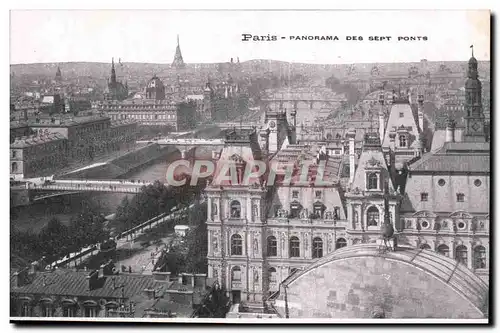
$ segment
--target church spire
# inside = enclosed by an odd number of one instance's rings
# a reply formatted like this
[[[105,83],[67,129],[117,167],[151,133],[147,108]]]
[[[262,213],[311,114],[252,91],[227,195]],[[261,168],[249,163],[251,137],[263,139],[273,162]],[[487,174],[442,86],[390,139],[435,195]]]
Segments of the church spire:
[[[116,84],[116,73],[114,63],[114,58],[112,58],[112,62],[111,77],[111,84]]]
[[[177,44],[176,51],[174,57],[173,63],[172,64],[172,68],[181,69],[179,68],[184,68],[185,66],[180,48],[179,35],[177,35]]]
[[[56,81],[60,81],[62,80],[62,76],[61,71],[59,66],[58,65],[56,72],[55,79]]]

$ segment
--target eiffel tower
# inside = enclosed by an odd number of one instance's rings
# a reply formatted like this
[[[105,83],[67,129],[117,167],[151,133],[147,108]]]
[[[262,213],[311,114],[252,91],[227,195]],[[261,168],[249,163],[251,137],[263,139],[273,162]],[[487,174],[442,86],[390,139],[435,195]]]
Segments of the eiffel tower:
[[[177,45],[175,54],[173,62],[171,66],[172,68],[179,69],[185,68],[185,64],[183,60],[182,54],[180,49],[179,36],[178,34],[177,36]]]

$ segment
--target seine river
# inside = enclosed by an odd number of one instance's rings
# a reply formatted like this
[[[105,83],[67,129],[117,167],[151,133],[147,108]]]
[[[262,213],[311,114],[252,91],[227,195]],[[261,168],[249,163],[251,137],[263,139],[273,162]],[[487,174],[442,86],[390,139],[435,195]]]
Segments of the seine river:
[[[113,193],[84,193],[55,197],[46,202],[41,202],[24,207],[19,207],[11,209],[11,226],[19,230],[31,230],[37,233],[51,218],[56,217],[65,224],[69,223],[71,217],[80,211],[82,201],[88,201],[93,208],[106,215],[115,213],[116,209],[122,200],[126,197],[132,198],[133,194]],[[175,152],[141,169],[128,174],[123,178],[138,180],[152,181],[159,180],[164,182],[167,166],[172,162],[180,158],[179,152]]]

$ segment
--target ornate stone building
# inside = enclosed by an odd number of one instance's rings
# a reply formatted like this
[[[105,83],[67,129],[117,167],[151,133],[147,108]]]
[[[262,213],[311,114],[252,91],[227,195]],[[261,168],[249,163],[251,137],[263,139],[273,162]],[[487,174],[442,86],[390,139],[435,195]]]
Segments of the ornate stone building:
[[[489,275],[489,261],[490,147],[483,129],[484,118],[481,108],[481,86],[476,80],[477,63],[473,57],[469,62],[469,76],[466,96],[467,124],[462,142],[456,142],[452,131],[439,150],[425,153],[421,138],[424,125],[422,111],[423,97],[419,96],[417,109],[412,109],[408,99],[396,97],[388,110],[384,110],[384,99],[380,103],[382,111],[379,129],[364,132],[359,152],[355,144],[357,135],[355,129],[345,131],[341,149],[349,156],[331,154],[327,144],[312,141],[296,145],[294,137],[295,127],[289,125],[287,117],[295,123],[295,112],[267,110],[263,127],[241,136],[229,138],[217,166],[219,170],[230,161],[236,163],[239,177],[243,174],[244,166],[252,160],[260,160],[266,163],[269,171],[257,183],[244,185],[238,182],[221,184],[213,183],[206,189],[209,204],[208,227],[208,274],[227,288],[234,303],[262,303],[270,293],[279,289],[280,283],[297,270],[305,269],[322,257],[342,247],[363,243],[375,243],[380,237],[380,227],[385,220],[393,225],[398,245],[436,252],[424,255],[437,260],[441,254],[464,265],[459,268],[488,282]]]

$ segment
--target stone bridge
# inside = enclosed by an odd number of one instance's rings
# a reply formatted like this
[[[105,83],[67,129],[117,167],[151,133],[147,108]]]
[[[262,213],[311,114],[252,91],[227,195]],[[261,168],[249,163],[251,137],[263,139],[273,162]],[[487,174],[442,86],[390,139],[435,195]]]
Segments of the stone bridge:
[[[216,158],[224,146],[226,140],[222,139],[209,139],[187,138],[162,138],[158,139],[149,140],[141,141],[135,141],[139,144],[142,143],[164,145],[171,145],[176,147],[180,152],[183,159],[194,157],[194,153],[195,149],[199,147],[208,148],[212,151],[212,158]]]
[[[83,192],[97,192],[120,193],[139,193],[142,187],[153,183],[142,181],[120,180],[74,180],[66,179],[64,180],[54,180],[39,184],[30,182],[26,182],[26,188],[31,192],[36,192],[32,197],[32,201],[42,200],[46,198]]]

